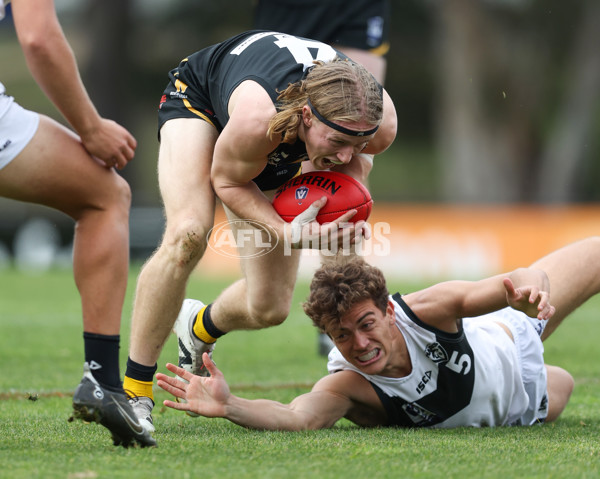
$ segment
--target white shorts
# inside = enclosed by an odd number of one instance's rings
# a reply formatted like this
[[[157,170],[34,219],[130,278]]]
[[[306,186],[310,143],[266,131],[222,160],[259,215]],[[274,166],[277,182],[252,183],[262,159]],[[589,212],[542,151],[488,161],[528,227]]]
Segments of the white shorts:
[[[529,406],[526,412],[521,418],[520,423],[524,425],[530,425],[544,421],[548,413],[547,372],[545,367],[543,354],[544,350],[543,344],[540,338],[548,321],[532,318],[521,312],[510,308],[505,308],[489,315],[490,319],[501,323],[507,326],[511,332],[516,346],[520,369],[524,387],[529,397]]]
[[[22,151],[36,133],[40,119],[39,114],[25,109],[15,102],[13,98],[5,94],[0,94],[0,170],[7,165]]]

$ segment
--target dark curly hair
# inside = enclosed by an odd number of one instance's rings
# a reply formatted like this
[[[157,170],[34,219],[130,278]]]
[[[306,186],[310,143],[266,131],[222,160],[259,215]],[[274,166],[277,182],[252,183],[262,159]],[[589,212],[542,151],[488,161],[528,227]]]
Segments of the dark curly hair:
[[[308,298],[303,304],[303,309],[320,331],[325,332],[334,324],[340,321],[341,317],[354,305],[365,300],[373,299],[374,305],[385,314],[388,302],[389,294],[384,276],[381,270],[376,267],[370,265],[360,258],[345,264],[330,263],[324,265],[317,270],[310,285],[310,293]]]

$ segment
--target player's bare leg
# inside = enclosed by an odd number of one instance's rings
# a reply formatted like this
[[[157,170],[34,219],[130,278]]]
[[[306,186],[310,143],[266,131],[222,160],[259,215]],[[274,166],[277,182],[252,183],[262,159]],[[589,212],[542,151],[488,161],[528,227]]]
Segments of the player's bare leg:
[[[73,266],[75,281],[81,297],[86,354],[96,358],[91,361],[96,368],[92,371],[87,360],[84,366],[84,376],[73,397],[74,417],[100,423],[110,430],[115,444],[127,447],[137,443],[144,446],[156,445],[154,439],[137,423],[121,387],[118,357],[121,314],[127,284],[129,260],[128,219],[131,193],[128,184],[112,169],[107,168],[89,156],[76,135],[53,120],[41,115],[38,129],[30,142],[16,158],[0,171],[0,195],[14,199],[41,204],[57,209],[72,217],[76,222],[74,241]],[[94,346],[88,352],[89,344],[98,342],[106,346]]]
[[[197,299],[186,299],[183,304],[173,330],[177,334],[179,349],[179,366],[196,375],[206,376],[208,372],[204,366],[202,356],[205,351],[211,355],[217,338],[230,331],[244,329],[261,329],[279,324],[287,318],[290,309],[297,272],[300,254],[298,250],[290,250],[280,243],[275,246],[271,242],[274,238],[268,231],[253,223],[241,220],[225,207],[232,233],[238,240],[238,251],[244,278],[229,286],[212,304],[207,306]]]
[[[76,222],[74,242],[74,271],[75,281],[81,295],[84,329],[90,332],[109,335],[119,335],[122,308],[127,282],[129,257],[128,218],[130,202],[130,190],[128,185],[114,170],[106,168],[91,158],[73,133],[49,118],[41,116],[39,129],[30,143],[7,167],[0,171],[0,195],[18,200],[42,204],[60,210],[73,218]]]
[[[549,321],[542,336],[542,340],[547,339],[566,317],[591,297],[600,291],[600,237],[592,237],[571,244],[551,253],[532,264],[532,267],[540,268],[548,274],[550,281],[550,299],[556,309],[556,313]]]
[[[574,381],[572,376],[565,370],[556,366],[546,365],[547,375],[548,407],[548,415],[545,421],[550,422],[556,420],[560,415],[566,406],[572,393],[574,386]]]
[[[161,141],[159,157],[159,184],[165,207],[166,229],[161,245],[143,268],[138,279],[131,328],[130,359],[145,366],[154,365],[172,328],[182,304],[189,276],[205,251],[207,243],[207,234],[212,226],[214,218],[215,197],[210,182],[210,168],[217,132],[215,128],[200,119],[175,119],[167,122],[161,129]]]
[[[224,332],[242,329],[259,329],[280,324],[287,318],[290,309],[298,268],[300,256],[300,250],[287,250],[282,243],[278,244],[274,250],[262,256],[254,257],[256,250],[256,246],[249,242],[238,248],[244,278],[238,281],[223,291],[213,304],[212,311],[212,317],[215,325]],[[233,213],[226,208],[228,218],[232,223],[232,229],[239,230],[239,224],[232,220],[238,219]]]
[[[167,338],[171,331],[182,305],[189,276],[203,255],[207,245],[207,235],[214,221],[215,198],[210,181],[210,168],[217,132],[214,127],[200,119],[175,119],[166,122],[161,129],[161,140],[158,165],[160,189],[164,205],[166,218],[166,229],[160,246],[144,266],[138,278],[132,319],[130,347],[124,385],[135,413],[146,430],[155,431],[151,412],[154,406],[153,381],[157,361]]]

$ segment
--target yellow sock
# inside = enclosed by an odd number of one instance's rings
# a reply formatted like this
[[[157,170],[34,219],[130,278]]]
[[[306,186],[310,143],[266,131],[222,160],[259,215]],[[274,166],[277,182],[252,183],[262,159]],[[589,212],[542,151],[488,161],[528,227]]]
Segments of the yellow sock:
[[[203,307],[197,315],[195,322],[193,326],[193,331],[196,336],[205,343],[210,344],[216,342],[217,338],[215,338],[208,333],[204,327],[203,320],[202,320],[205,309],[206,311],[206,306]]]
[[[153,381],[141,381],[133,379],[127,376],[124,377],[123,387],[128,397],[134,397],[139,396],[144,397],[148,397],[154,401],[153,392]]]

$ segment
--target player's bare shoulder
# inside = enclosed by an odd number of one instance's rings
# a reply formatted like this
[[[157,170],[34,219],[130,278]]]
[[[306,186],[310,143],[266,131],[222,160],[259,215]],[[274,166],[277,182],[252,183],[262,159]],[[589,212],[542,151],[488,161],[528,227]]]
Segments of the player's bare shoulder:
[[[228,102],[228,112],[231,118],[236,117],[246,117],[250,119],[266,119],[268,127],[268,121],[275,115],[276,111],[274,104],[269,95],[260,84],[252,80],[245,80],[238,85],[234,90],[231,95]]]
[[[267,135],[270,120],[276,113],[275,107],[267,92],[257,83],[251,80],[245,80],[233,92],[229,100],[228,107],[230,118],[223,133],[233,135],[238,143],[248,141],[252,144],[259,143],[263,147],[259,147],[260,153],[265,155],[274,149],[279,143],[278,139],[270,140]],[[251,151],[257,152],[255,147],[250,147]]]

